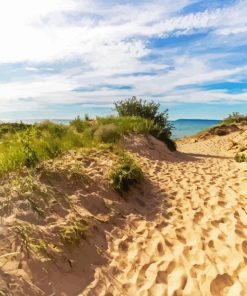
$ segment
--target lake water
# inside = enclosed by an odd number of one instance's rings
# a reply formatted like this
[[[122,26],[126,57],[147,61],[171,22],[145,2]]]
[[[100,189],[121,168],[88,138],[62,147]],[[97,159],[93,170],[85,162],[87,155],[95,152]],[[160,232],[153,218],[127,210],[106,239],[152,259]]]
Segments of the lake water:
[[[173,134],[173,138],[179,138],[189,136],[191,136],[203,130],[213,126],[219,123],[221,121],[217,120],[212,120],[184,119],[179,119],[181,120],[172,121],[173,127],[174,125]]]

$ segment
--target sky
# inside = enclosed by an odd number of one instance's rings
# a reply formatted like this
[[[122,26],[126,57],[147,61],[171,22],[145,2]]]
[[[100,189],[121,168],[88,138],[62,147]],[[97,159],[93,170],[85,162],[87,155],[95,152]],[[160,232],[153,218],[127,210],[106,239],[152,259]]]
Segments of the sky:
[[[0,0],[0,120],[8,119],[15,120],[33,118],[70,118],[87,113],[91,115],[112,113],[112,103],[117,100],[135,96],[145,99],[151,99],[161,103],[161,109],[169,108],[171,119],[184,118],[202,118],[221,119],[232,111],[247,112],[247,0],[175,0],[132,0],[13,0]]]

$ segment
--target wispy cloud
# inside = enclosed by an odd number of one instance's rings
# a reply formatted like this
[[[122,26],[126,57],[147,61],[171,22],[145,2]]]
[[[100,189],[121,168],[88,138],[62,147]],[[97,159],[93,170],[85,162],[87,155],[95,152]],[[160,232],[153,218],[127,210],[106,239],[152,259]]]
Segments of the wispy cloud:
[[[231,93],[226,89],[214,87],[200,89],[199,85],[243,80],[247,71],[247,60],[243,53],[247,46],[247,1],[214,1],[214,5],[206,5],[205,1],[182,0],[132,1],[74,0],[22,0],[10,0],[0,2],[0,34],[1,38],[0,57],[0,95],[1,113],[23,109],[36,110],[47,107],[51,104],[75,104],[85,102],[111,102],[116,98],[127,97],[134,94],[144,97],[152,96],[161,101],[174,102],[208,102],[221,99],[231,102],[247,100],[245,89],[240,88]],[[237,61],[238,52],[243,58]],[[28,103],[23,98],[29,98]]]

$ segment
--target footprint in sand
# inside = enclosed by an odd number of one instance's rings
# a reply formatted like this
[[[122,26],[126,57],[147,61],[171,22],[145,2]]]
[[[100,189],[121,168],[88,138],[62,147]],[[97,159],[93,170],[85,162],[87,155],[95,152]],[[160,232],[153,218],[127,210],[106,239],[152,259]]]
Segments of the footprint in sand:
[[[210,293],[211,291],[212,296],[221,296],[226,295],[227,292],[226,289],[233,285],[234,282],[229,274],[225,273],[223,274],[218,274],[215,279],[211,282],[210,289]]]

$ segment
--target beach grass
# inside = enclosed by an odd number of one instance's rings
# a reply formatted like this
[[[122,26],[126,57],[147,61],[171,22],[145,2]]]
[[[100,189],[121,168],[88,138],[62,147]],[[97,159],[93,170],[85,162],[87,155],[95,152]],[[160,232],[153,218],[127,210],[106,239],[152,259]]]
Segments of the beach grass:
[[[157,127],[152,120],[136,117],[98,117],[95,121],[90,121],[78,118],[68,126],[47,121],[43,122],[39,124],[29,125],[24,128],[14,130],[12,125],[8,123],[9,131],[5,130],[4,134],[0,135],[0,175],[20,168],[24,166],[29,168],[34,167],[41,161],[58,157],[65,151],[82,147],[96,147],[109,144],[116,144],[123,135],[130,133],[138,133],[147,134]]]
[[[24,166],[31,168],[36,166],[40,162],[47,159],[52,159],[57,157],[69,150],[83,147],[94,148],[102,147],[102,145],[115,145],[124,135],[132,133],[146,134],[150,134],[164,142],[170,150],[175,151],[176,145],[170,137],[172,128],[168,121],[168,111],[158,113],[159,105],[153,101],[149,102],[134,98],[118,102],[115,105],[119,116],[98,117],[92,121],[87,115],[83,120],[78,116],[67,125],[59,124],[47,120],[33,125],[21,123],[6,123],[0,124],[0,176],[10,171],[17,170]]]
[[[114,189],[115,190],[122,195],[123,195],[123,193],[128,191],[133,184],[139,183],[143,180],[144,176],[142,169],[138,166],[134,159],[129,156],[129,155],[125,153],[121,155],[118,161],[114,167],[115,167],[110,174],[110,178],[111,184]]]

